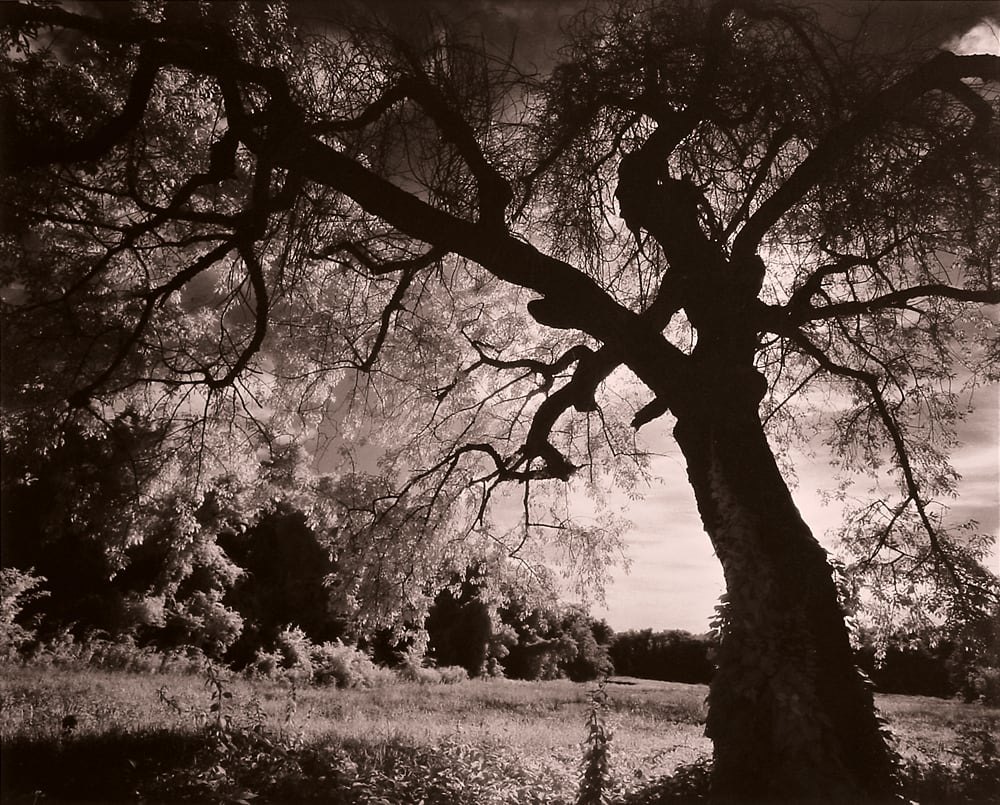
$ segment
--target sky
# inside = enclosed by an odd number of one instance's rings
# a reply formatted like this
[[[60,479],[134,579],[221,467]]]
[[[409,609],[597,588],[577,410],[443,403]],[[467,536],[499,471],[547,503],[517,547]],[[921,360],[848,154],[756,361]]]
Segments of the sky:
[[[650,448],[665,455],[653,460],[652,472],[657,477],[644,500],[638,502],[628,514],[634,526],[626,536],[632,565],[629,572],[616,571],[607,592],[607,606],[592,606],[592,615],[604,619],[617,631],[646,628],[657,630],[682,629],[696,633],[706,631],[724,585],[721,568],[700,522],[693,495],[685,475],[684,461],[669,435],[667,423],[646,426],[655,431],[649,439]],[[958,430],[962,445],[954,455],[954,464],[962,476],[957,499],[951,502],[950,522],[978,519],[982,533],[992,534],[997,548],[991,561],[993,571],[1000,571],[1000,385],[978,390],[975,411]],[[821,451],[814,458],[793,450],[791,459],[799,479],[792,493],[801,515],[827,550],[833,546],[828,532],[840,525],[841,509],[824,503],[820,492],[832,486],[830,464]]]
[[[618,569],[607,592],[606,606],[594,605],[591,613],[606,620],[617,631],[642,628],[706,631],[717,600],[724,588],[721,569],[700,522],[682,458],[669,432],[669,422],[660,420],[644,427],[643,437],[654,454],[651,470],[656,480],[628,514],[634,526],[624,535],[632,565],[628,574]],[[502,43],[515,35],[521,57],[542,66],[558,45],[561,23],[586,3],[579,0],[368,0],[364,5],[378,9],[385,19],[412,33],[420,30],[428,9],[449,20],[475,20],[486,38]],[[1000,2],[884,2],[880,3],[795,1],[815,7],[823,24],[843,31],[848,14],[870,6],[878,9],[868,46],[889,47],[914,30],[923,31],[931,40],[958,52],[1000,52],[997,36]],[[954,464],[962,476],[957,500],[952,502],[951,515],[955,522],[976,518],[998,546],[992,559],[993,569],[1000,573],[1000,386],[978,390],[975,411],[958,430],[962,445],[954,455]],[[821,450],[814,456],[794,452],[790,455],[799,479],[793,495],[803,516],[821,543],[830,546],[829,532],[840,524],[841,512],[836,506],[824,504],[820,492],[832,486],[830,467]],[[323,3],[298,4],[298,14],[323,18]]]

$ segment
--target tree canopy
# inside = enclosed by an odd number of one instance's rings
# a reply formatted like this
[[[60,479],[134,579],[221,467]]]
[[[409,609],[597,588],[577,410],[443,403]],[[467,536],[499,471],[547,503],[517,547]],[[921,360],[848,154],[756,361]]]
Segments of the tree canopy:
[[[859,29],[833,33],[806,7],[751,0],[595,3],[573,18],[552,68],[532,69],[496,43],[440,20],[423,37],[395,29],[355,6],[319,25],[294,19],[293,5],[96,4],[80,11],[45,3],[4,5],[3,173],[4,405],[5,440],[88,412],[99,420],[127,406],[168,424],[175,443],[191,445],[193,479],[216,473],[227,451],[253,454],[305,436],[343,457],[319,498],[338,523],[335,557],[357,568],[350,596],[400,612],[431,603],[422,581],[485,558],[562,559],[587,584],[598,582],[621,539],[610,509],[586,521],[569,516],[564,481],[602,501],[612,484],[634,493],[647,470],[638,429],[670,416],[706,530],[724,567],[728,592],[708,733],[715,739],[717,792],[888,796],[890,762],[854,670],[830,566],[792,503],[768,440],[822,432],[845,470],[892,474],[899,494],[867,505],[844,532],[844,545],[874,579],[931,585],[942,619],[989,608],[997,582],[979,563],[988,544],[974,529],[948,529],[940,505],[956,488],[948,460],[964,387],[997,380],[998,218],[997,55],[957,55],[916,40],[894,49],[867,47]],[[517,484],[520,515],[495,492]]]

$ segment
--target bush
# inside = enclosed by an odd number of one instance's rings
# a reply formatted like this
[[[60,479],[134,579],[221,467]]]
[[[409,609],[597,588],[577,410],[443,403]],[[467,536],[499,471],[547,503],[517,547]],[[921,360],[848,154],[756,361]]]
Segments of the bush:
[[[439,668],[426,666],[418,654],[411,652],[405,656],[404,660],[395,672],[400,679],[410,682],[416,682],[420,684],[453,684],[467,680],[469,676],[467,670],[461,666],[444,666]]]
[[[468,680],[469,676],[467,670],[461,666],[446,666],[436,669],[440,675],[439,682],[443,684],[456,684]]]
[[[673,682],[709,684],[714,672],[712,657],[715,646],[715,640],[707,635],[695,635],[682,630],[655,632],[650,629],[615,634],[609,649],[616,674]]]
[[[78,640],[66,629],[46,641],[35,645],[26,660],[33,665],[54,667],[66,670],[77,670],[90,669],[144,673],[169,673],[192,674],[202,672],[207,658],[198,648],[189,647],[162,652],[152,647],[138,645],[130,635],[112,640],[99,634],[89,634]]]
[[[338,688],[375,687],[388,683],[394,678],[392,672],[376,665],[368,655],[353,646],[344,645],[337,641],[322,644],[314,647],[311,656],[313,667],[313,682],[322,685],[335,684]]]
[[[708,801],[712,765],[710,759],[703,759],[690,764],[678,767],[674,773],[660,778],[626,795],[617,801],[617,805],[666,805],[670,803],[684,804]]]
[[[273,679],[284,677],[299,681],[321,685],[334,685],[339,688],[376,687],[389,683],[395,679],[393,672],[377,666],[367,654],[353,646],[343,644],[338,640],[317,645],[312,643],[306,634],[299,628],[290,626],[279,632],[274,652],[257,651],[254,659],[247,669],[250,675]]]
[[[962,690],[962,696],[966,702],[978,702],[990,706],[1000,706],[1000,668],[981,666],[970,669],[963,683]]]
[[[0,572],[0,660],[8,661],[17,657],[24,646],[35,639],[35,632],[16,622],[26,603],[48,594],[38,589],[45,581],[43,577],[34,575],[33,570],[23,571],[13,568],[2,568]]]
[[[302,677],[307,681],[311,679],[313,673],[312,654],[315,648],[303,630],[296,626],[289,626],[280,631],[276,639],[275,651],[281,658],[281,667],[289,676]]]

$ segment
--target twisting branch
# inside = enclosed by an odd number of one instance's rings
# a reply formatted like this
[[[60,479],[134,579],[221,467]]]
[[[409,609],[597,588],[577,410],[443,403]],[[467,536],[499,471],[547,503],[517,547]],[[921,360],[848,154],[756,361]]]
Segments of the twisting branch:
[[[370,275],[376,276],[422,269],[440,260],[447,254],[446,250],[440,247],[434,247],[427,252],[413,257],[382,261],[375,259],[364,246],[352,241],[345,240],[332,245],[321,251],[312,251],[308,256],[312,259],[333,259],[337,254],[342,252],[348,254],[360,263]]]
[[[821,291],[824,280],[837,274],[846,275],[854,268],[858,266],[871,264],[872,260],[854,255],[842,255],[833,263],[822,265],[810,274],[802,284],[792,294],[784,307],[793,318],[802,315],[803,311],[812,311],[811,299]]]
[[[392,295],[380,314],[379,328],[368,355],[357,363],[355,367],[362,372],[370,372],[375,364],[391,328],[394,315],[403,308],[403,300],[413,281],[422,270],[441,261],[448,254],[443,248],[435,247],[424,253],[414,257],[382,261],[375,259],[364,246],[355,242],[345,240],[332,245],[321,251],[314,251],[309,254],[310,259],[332,259],[339,253],[346,253],[362,265],[367,273],[372,276],[381,276],[396,273],[400,275]]]
[[[84,406],[101,387],[110,380],[139,342],[150,323],[156,308],[163,306],[171,295],[196,276],[209,268],[235,248],[236,244],[231,241],[226,241],[201,257],[166,283],[143,293],[143,308],[134,327],[104,370],[88,384],[70,395],[69,402],[74,407]]]
[[[260,349],[267,334],[269,314],[269,295],[261,263],[254,250],[252,241],[245,237],[238,242],[238,250],[247,270],[254,298],[254,330],[250,339],[241,351],[236,360],[222,377],[210,377],[206,371],[205,384],[212,390],[220,389],[231,385],[244,371],[253,357]]]
[[[748,184],[740,203],[720,235],[724,242],[744,223],[752,206],[768,177],[772,166],[786,144],[791,140],[793,133],[790,126],[785,126],[780,128],[774,133],[768,146],[756,169],[754,176]]]
[[[522,455],[529,461],[536,457],[544,461],[552,477],[566,481],[578,468],[566,459],[549,441],[551,431],[559,417],[571,407],[581,411],[591,411],[596,409],[594,397],[597,386],[607,378],[621,363],[621,356],[616,348],[605,345],[596,351],[583,356],[579,361],[575,372],[569,381],[545,399],[536,410],[522,449]]]
[[[489,161],[483,151],[470,124],[431,82],[417,59],[405,44],[400,46],[415,75],[405,82],[404,90],[432,119],[443,136],[455,146],[477,181],[480,221],[485,224],[503,226],[506,208],[513,198],[513,192],[509,183]]]

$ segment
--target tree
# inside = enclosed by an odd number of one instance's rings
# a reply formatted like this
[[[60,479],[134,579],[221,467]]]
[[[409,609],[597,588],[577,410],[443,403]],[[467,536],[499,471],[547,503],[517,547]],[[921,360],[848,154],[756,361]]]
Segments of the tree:
[[[427,36],[386,27],[361,14],[298,27],[276,6],[143,5],[135,14],[101,3],[88,12],[7,3],[3,149],[5,341],[18,346],[6,406],[50,405],[78,413],[128,403],[174,423],[178,436],[196,436],[200,419],[225,420],[249,441],[308,429],[345,451],[345,469],[366,457],[351,446],[374,439],[383,449],[378,474],[356,474],[336,492],[341,558],[355,557],[357,579],[338,593],[411,620],[430,605],[425,580],[459,571],[489,550],[525,561],[559,552],[591,583],[617,544],[612,520],[571,521],[558,482],[576,483],[599,498],[611,482],[634,490],[645,469],[635,430],[668,416],[707,532],[726,573],[727,593],[707,730],[714,743],[713,794],[721,799],[893,799],[893,760],[854,662],[838,588],[824,551],[798,513],[769,440],[814,427],[826,435],[842,467],[894,476],[900,496],[868,508],[846,542],[871,567],[904,570],[937,591],[941,618],[972,616],[996,595],[996,580],[978,564],[983,539],[948,526],[937,500],[955,491],[946,456],[961,409],[952,378],[997,380],[996,325],[982,307],[1000,302],[994,274],[998,242],[996,100],[1000,58],[908,47],[878,54],[857,29],[832,35],[805,9],[754,0],[594,5],[571,24],[556,66],[534,74],[488,43],[437,24]],[[495,512],[496,489],[520,484],[522,517],[513,527]]]
[[[48,594],[34,605],[35,614],[44,610],[43,631],[72,626],[118,633],[128,626],[126,597],[137,588],[108,582],[127,564],[129,551],[135,546],[143,498],[148,499],[163,467],[156,449],[164,432],[127,410],[97,428],[63,426],[56,428],[50,417],[33,417],[31,422],[8,422],[3,435],[2,498],[2,554],[4,568],[35,569],[45,578]]]
[[[293,623],[314,643],[325,643],[344,638],[346,624],[330,615],[325,582],[337,570],[318,537],[308,525],[306,515],[285,503],[280,503],[241,534],[233,532],[219,539],[224,550],[244,572],[226,596],[225,601],[244,617],[244,627],[228,658],[238,666],[245,666],[251,661],[256,651],[271,648],[282,629]]]
[[[495,614],[495,607],[491,607],[485,589],[484,568],[477,566],[470,569],[463,577],[455,579],[453,585],[438,592],[424,624],[429,639],[429,653],[439,666],[463,666],[470,677],[485,676],[489,671],[492,659],[496,663],[495,650],[504,643],[498,641],[504,630]]]

